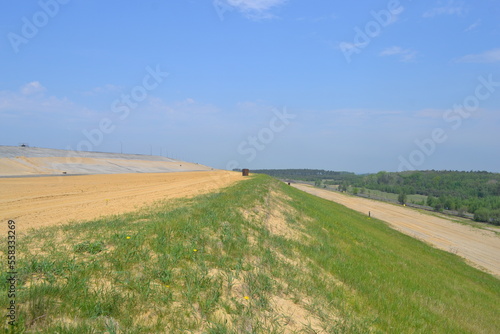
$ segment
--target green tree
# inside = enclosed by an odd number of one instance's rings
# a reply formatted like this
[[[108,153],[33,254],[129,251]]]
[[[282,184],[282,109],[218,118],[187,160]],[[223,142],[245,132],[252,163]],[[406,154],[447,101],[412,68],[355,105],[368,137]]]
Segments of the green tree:
[[[436,200],[436,198],[430,195],[430,196],[427,197],[427,205],[433,207],[434,207]]]
[[[401,204],[406,204],[407,198],[407,196],[405,192],[401,192],[398,196],[398,202]]]
[[[491,213],[489,209],[485,208],[481,208],[477,210],[476,211],[474,214],[474,220],[476,221],[485,222],[489,222],[490,220],[490,215]]]
[[[444,206],[442,202],[440,201],[436,201],[433,206],[434,210],[440,212],[442,212],[444,208]]]

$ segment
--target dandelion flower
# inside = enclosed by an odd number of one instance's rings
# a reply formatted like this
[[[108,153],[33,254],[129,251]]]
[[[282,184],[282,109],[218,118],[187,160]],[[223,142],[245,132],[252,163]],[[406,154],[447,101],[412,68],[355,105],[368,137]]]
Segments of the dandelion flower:
[[[194,253],[195,252],[199,251],[197,249],[193,249]]]
[[[130,239],[132,237],[128,236],[127,235],[126,239]]]
[[[246,300],[249,300],[251,298],[248,296],[244,296],[245,301]]]

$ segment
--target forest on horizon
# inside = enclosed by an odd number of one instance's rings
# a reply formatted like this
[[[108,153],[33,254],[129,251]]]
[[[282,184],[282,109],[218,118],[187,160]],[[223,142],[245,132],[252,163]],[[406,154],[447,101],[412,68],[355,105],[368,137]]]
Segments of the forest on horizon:
[[[372,174],[359,174],[343,171],[332,171],[316,169],[259,169],[251,172],[266,174],[281,179],[313,182],[318,185],[323,183],[329,185],[338,185],[340,190],[355,189],[355,193],[367,190],[376,190],[399,195],[400,202],[404,202],[407,195],[417,194],[427,196],[426,204],[437,211],[448,210],[474,214],[474,220],[500,225],[500,173],[493,173],[485,171],[439,171],[433,170],[421,171],[387,172],[383,171]]]

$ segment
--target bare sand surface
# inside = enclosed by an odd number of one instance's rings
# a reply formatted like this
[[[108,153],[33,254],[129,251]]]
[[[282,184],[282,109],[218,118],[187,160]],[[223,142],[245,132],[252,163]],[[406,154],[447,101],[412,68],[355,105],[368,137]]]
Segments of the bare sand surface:
[[[351,196],[302,184],[291,184],[296,188],[317,196],[336,202],[349,208],[365,214],[371,213],[372,217],[385,221],[392,227],[406,234],[426,242],[435,247],[458,255],[466,259],[468,263],[480,269],[488,272],[500,278],[500,236],[491,231],[484,230],[461,224],[427,214],[405,207],[358,197]]]
[[[212,168],[203,165],[176,160],[170,161],[156,161],[129,159],[109,158],[96,158],[80,157],[76,158],[72,157],[68,158],[64,157],[23,157],[19,156],[14,158],[0,158],[0,176],[18,176],[41,175],[81,174],[106,174],[129,173],[151,173],[212,170]]]
[[[211,171],[171,173],[93,175],[11,178],[0,178],[0,220],[5,222],[11,219],[16,221],[17,232],[23,233],[33,228],[63,224],[72,221],[83,221],[109,215],[130,212],[159,200],[183,197],[189,197],[218,190],[244,178],[241,173],[217,170]]]
[[[207,171],[214,169],[197,163],[193,163],[155,155],[124,154],[100,152],[85,152],[43,148],[4,146],[0,146],[0,177],[25,176],[52,175],[73,174],[71,175],[92,174],[144,173],[156,173],[190,171]]]

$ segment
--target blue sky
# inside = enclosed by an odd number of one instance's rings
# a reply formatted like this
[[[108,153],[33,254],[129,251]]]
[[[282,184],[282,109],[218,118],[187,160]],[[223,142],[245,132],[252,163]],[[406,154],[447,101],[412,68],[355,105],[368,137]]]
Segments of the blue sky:
[[[212,0],[137,0],[117,1],[49,0],[16,2],[3,0],[0,23],[0,145],[17,145],[24,141],[33,146],[66,149],[165,155],[221,168],[315,168],[352,171],[357,173],[411,169],[484,170],[500,172],[500,4],[497,0],[459,1],[425,1],[395,0],[386,1]]]

